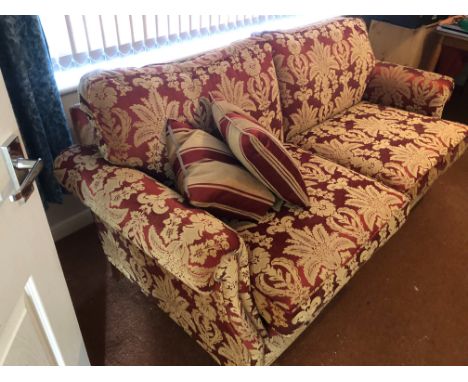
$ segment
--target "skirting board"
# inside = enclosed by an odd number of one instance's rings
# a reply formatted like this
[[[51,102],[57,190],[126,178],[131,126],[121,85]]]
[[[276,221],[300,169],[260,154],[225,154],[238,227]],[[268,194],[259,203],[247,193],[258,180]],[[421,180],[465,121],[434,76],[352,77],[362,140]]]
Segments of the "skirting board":
[[[58,222],[50,227],[54,241],[57,241],[65,237],[94,222],[93,217],[89,209],[85,209],[65,219]]]

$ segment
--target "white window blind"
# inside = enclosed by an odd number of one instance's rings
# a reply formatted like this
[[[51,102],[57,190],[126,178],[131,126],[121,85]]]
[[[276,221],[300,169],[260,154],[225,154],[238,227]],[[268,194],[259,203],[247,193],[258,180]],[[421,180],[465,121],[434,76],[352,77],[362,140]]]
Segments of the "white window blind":
[[[65,15],[45,14],[40,17],[47,40],[57,83],[62,93],[77,86],[81,76],[87,72],[99,68],[108,69],[125,66],[140,66],[151,63],[168,62],[224,45],[235,40],[247,37],[254,32],[295,26],[299,23],[307,21],[295,16],[265,15]]]
[[[75,15],[55,16],[41,15],[41,19],[48,42],[55,72],[56,71],[94,63],[101,61],[139,53],[185,40],[193,39],[264,23],[266,21],[276,19],[282,16],[262,15]]]

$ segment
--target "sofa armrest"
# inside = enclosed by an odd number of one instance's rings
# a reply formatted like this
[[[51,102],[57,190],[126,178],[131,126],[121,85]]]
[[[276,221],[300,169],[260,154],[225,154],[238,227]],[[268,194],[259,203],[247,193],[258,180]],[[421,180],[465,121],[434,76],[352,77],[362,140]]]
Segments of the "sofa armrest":
[[[97,217],[97,221],[129,243],[131,256],[140,259],[140,252],[154,260],[170,277],[163,278],[152,275],[157,285],[152,291],[153,296],[160,301],[167,298],[172,307],[166,310],[173,319],[200,343],[220,364],[264,364],[264,345],[262,337],[267,335],[251,295],[248,251],[243,241],[235,231],[205,211],[185,206],[179,194],[138,170],[111,165],[101,157],[96,146],[81,146],[75,145],[62,152],[55,160],[55,174],[62,185],[82,200]]]
[[[96,147],[75,145],[62,152],[55,160],[55,175],[62,185],[69,191],[75,194],[101,220],[159,263],[164,268],[191,288],[199,292],[207,292],[216,279],[223,277],[221,264],[225,262],[224,257],[231,255],[238,256],[240,251],[246,251],[242,240],[235,231],[204,210],[191,208],[183,204],[183,199],[179,194],[138,170],[111,165],[100,156]]]
[[[425,71],[387,62],[378,61],[375,66],[365,92],[364,99],[368,101],[386,106],[391,106],[425,115],[439,118],[442,116],[443,108],[450,97],[454,88],[454,82],[452,78],[436,73]]]
[[[98,140],[96,135],[96,131],[90,117],[88,113],[83,109],[81,104],[73,104],[69,110],[74,132],[76,138],[78,142],[82,145],[94,145],[98,143]]]

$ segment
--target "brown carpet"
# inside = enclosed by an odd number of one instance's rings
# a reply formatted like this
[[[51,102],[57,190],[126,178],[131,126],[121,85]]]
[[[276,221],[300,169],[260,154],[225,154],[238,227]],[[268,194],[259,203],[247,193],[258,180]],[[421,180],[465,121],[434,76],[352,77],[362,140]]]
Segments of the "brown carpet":
[[[468,152],[444,174],[414,209],[402,229],[365,265],[310,326],[275,363],[282,365],[468,365]],[[56,244],[92,365],[213,365],[214,361],[164,313],[157,308],[153,300],[143,295],[137,287],[125,279],[113,277],[111,269],[100,248],[94,226],[88,226]],[[466,122],[467,115],[462,103],[455,97],[447,109],[448,118]]]

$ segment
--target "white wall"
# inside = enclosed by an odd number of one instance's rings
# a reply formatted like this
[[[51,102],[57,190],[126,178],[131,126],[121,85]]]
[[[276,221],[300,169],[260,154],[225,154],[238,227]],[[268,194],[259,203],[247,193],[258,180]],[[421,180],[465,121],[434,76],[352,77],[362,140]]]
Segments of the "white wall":
[[[49,207],[46,211],[47,218],[51,229],[54,240],[56,241],[72,233],[93,222],[92,216],[88,208],[83,205],[75,196],[69,194],[64,196],[64,204],[54,204],[50,203]],[[65,94],[61,96],[67,118],[67,121],[74,138],[74,133],[69,113],[69,107],[78,102],[78,95],[76,91]]]

